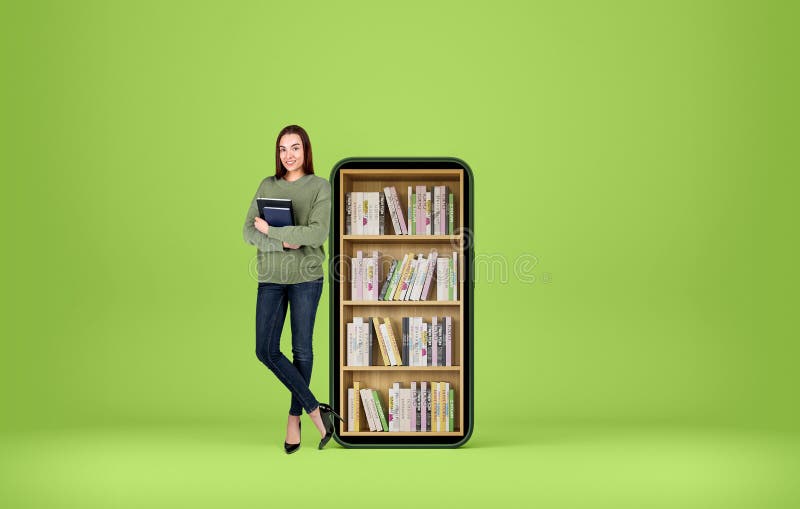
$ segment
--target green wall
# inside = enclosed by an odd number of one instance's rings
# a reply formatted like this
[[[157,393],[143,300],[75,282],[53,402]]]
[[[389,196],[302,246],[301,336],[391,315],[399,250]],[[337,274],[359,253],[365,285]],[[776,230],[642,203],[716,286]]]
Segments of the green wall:
[[[247,269],[256,252],[240,236],[246,210],[260,179],[273,172],[274,137],[284,124],[301,123],[311,134],[317,173],[327,177],[334,163],[348,156],[457,156],[474,169],[477,276],[475,295],[476,431],[505,422],[646,422],[797,428],[796,265],[796,151],[788,145],[797,132],[795,9],[758,2],[405,2],[388,7],[378,2],[103,2],[3,2],[0,9],[2,50],[2,147],[2,340],[0,344],[0,425],[10,429],[98,424],[203,421],[260,421],[288,410],[288,393],[254,357],[255,282]],[[316,325],[314,391],[327,400],[328,284]]]

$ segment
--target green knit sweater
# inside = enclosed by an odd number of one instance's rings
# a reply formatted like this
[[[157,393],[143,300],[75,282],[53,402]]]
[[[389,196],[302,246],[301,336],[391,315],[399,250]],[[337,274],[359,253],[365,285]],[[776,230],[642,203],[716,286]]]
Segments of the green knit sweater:
[[[243,237],[246,242],[257,247],[257,278],[259,282],[291,284],[315,280],[323,277],[323,265],[325,258],[323,245],[328,237],[331,211],[331,191],[329,182],[325,179],[312,174],[306,174],[295,181],[277,180],[274,176],[263,179],[251,203],[243,228]],[[295,226],[270,227],[267,236],[256,230],[253,224],[258,212],[256,198],[283,198],[292,200]],[[284,243],[300,245],[299,249],[282,248]]]

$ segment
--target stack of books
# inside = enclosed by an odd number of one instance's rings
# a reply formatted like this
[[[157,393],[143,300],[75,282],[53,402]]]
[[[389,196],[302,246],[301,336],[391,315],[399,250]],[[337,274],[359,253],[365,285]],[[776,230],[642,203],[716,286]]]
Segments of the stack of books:
[[[353,321],[346,324],[346,366],[369,366],[373,365],[394,366],[452,366],[453,353],[452,346],[455,333],[451,316],[433,316],[430,322],[425,322],[423,317],[404,317],[400,319],[401,333],[398,337],[394,330],[392,320],[387,317],[382,319],[377,317],[353,317]]]
[[[453,194],[449,192],[447,186],[433,186],[431,192],[423,185],[408,186],[408,220],[409,226],[408,230],[410,235],[452,235],[454,230],[454,220],[453,213],[454,209]]]
[[[436,300],[443,301],[458,301],[458,252],[454,251],[448,256],[440,257],[436,250],[431,250],[427,257],[422,253],[406,253],[402,260],[392,260],[387,275],[379,289],[381,262],[380,254],[374,250],[371,257],[365,258],[360,249],[351,260],[351,289],[352,301],[413,301],[428,300],[435,274]]]
[[[380,260],[378,251],[373,251],[371,257],[364,257],[362,251],[358,250],[355,257],[351,259],[351,290],[352,300],[361,301],[379,301]]]
[[[348,388],[348,431],[360,431],[360,417],[362,408],[368,423],[369,431],[389,431],[389,425],[386,414],[383,410],[379,392],[374,389],[360,387],[360,382],[354,381],[354,388]]]
[[[383,235],[385,231],[385,211],[388,210],[395,235],[452,235],[454,231],[454,197],[446,185],[428,187],[424,185],[417,185],[407,187],[407,208],[404,214],[395,186],[384,187],[382,193],[377,191],[368,192],[358,191],[345,193],[345,235]]]
[[[348,192],[345,196],[345,234],[350,235],[384,235],[384,214],[385,208],[384,195],[379,192]]]
[[[354,381],[354,386],[348,389],[347,429],[352,432],[367,431],[361,429],[361,414],[363,410],[370,431],[403,432],[453,432],[455,422],[455,391],[448,382],[411,381],[408,388],[401,387],[401,382],[394,382],[388,390],[388,399],[387,412],[385,412],[380,392],[374,389],[362,388],[359,381]]]

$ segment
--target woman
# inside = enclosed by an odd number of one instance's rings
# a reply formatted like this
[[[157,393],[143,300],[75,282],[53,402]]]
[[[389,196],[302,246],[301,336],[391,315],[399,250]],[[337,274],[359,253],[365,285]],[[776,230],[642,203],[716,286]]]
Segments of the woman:
[[[244,226],[244,240],[257,247],[258,285],[256,317],[256,355],[292,393],[284,447],[288,454],[295,452],[300,447],[300,417],[304,409],[321,434],[320,449],[330,440],[334,429],[333,417],[341,419],[327,404],[319,403],[309,389],[313,362],[312,335],[316,312],[323,285],[323,264],[325,257],[323,246],[329,231],[331,196],[330,185],[327,180],[314,175],[311,144],[306,131],[297,125],[290,125],[281,130],[276,141],[276,174],[262,181],[251,204]],[[291,198],[294,216],[294,226],[271,227],[258,213],[256,198]],[[293,361],[289,361],[280,351],[280,337],[287,311],[287,306],[291,308],[292,351]]]

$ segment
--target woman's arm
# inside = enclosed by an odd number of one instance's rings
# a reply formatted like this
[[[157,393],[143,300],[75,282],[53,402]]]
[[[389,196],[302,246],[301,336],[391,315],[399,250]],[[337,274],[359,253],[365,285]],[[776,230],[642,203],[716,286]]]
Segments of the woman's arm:
[[[311,207],[307,226],[286,226],[280,227],[270,226],[267,235],[269,239],[276,239],[290,244],[317,247],[322,246],[328,237],[329,231],[331,207],[331,195],[330,184],[326,179],[323,183]]]
[[[246,243],[256,246],[260,251],[283,251],[283,243],[279,240],[275,238],[271,238],[256,230],[254,223],[254,219],[259,215],[257,205],[256,199],[259,195],[262,186],[260,185],[253,199],[246,218],[243,229],[243,237]]]

